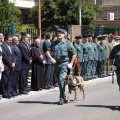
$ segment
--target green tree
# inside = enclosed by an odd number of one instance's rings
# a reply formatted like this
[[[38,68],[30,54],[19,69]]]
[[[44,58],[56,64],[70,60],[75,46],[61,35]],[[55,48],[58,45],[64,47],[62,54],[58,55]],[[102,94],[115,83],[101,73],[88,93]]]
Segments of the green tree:
[[[0,25],[6,25],[11,23],[15,23],[17,27],[20,23],[20,19],[19,16],[21,13],[21,12],[18,8],[14,6],[15,5],[7,0],[0,0]]]
[[[102,10],[99,6],[91,3],[86,0],[83,0],[82,5],[82,24],[85,25],[89,25],[93,23],[96,19],[98,15]]]
[[[42,27],[55,27],[57,26],[62,27],[66,27],[68,25],[74,24],[78,24],[79,17],[79,13],[78,9],[79,5],[78,4],[78,0],[47,0],[41,0],[41,13],[42,23]],[[90,3],[86,0],[82,0],[82,24],[88,25],[92,23],[93,23],[94,20],[96,20],[96,17],[101,10],[97,5],[94,5]],[[37,6],[36,6],[32,8],[30,14],[30,18],[32,19],[36,26],[37,26],[37,19],[38,21],[37,14]]]

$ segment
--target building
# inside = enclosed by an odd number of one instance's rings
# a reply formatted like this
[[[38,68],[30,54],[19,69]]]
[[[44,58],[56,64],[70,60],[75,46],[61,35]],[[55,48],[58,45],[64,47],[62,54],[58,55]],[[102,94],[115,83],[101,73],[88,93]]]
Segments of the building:
[[[103,10],[99,15],[97,18],[97,21],[94,23],[97,24],[103,25],[110,26],[108,25],[114,26],[118,26],[119,25],[120,27],[120,0],[87,0],[90,2],[94,4],[96,4],[100,6]],[[109,15],[109,14],[114,15],[114,19],[110,20]]]
[[[29,17],[30,10],[32,7],[37,5],[37,0],[8,0],[13,3],[14,3],[16,7],[17,7],[21,10],[20,21],[24,24],[32,23],[31,19]]]

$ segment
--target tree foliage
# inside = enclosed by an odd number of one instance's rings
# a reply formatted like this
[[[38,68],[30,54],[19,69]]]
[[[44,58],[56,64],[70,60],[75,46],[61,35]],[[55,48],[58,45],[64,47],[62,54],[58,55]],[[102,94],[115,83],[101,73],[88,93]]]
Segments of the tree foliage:
[[[78,9],[79,7],[78,2],[79,0],[49,0],[41,0],[41,15],[42,23],[42,27],[55,27],[57,26],[64,27],[68,25],[74,24],[78,24],[79,18],[79,13]],[[90,3],[86,0],[82,0],[82,24],[87,25],[91,24],[95,19],[96,21],[96,17],[101,10],[97,5],[94,5]],[[32,19],[36,26],[37,26],[37,22],[38,18],[37,17],[37,13],[38,11],[37,6],[36,6],[31,9],[30,18]]]
[[[102,10],[99,6],[91,3],[86,0],[83,0],[82,5],[82,24],[84,25],[88,25],[93,23],[96,19],[96,18],[98,15]]]
[[[20,23],[20,19],[19,16],[21,13],[21,12],[18,8],[14,6],[15,5],[7,0],[0,0],[0,25],[6,25],[11,23],[15,23],[17,27]]]

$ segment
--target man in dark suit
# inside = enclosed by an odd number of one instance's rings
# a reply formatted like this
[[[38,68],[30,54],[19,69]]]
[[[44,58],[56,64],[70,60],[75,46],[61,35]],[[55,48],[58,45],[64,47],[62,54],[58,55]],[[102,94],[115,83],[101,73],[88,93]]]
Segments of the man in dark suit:
[[[21,73],[20,88],[20,93],[23,94],[27,94],[27,90],[28,92],[27,87],[27,79],[29,71],[30,63],[31,63],[30,56],[30,49],[28,43],[29,39],[26,35],[22,35],[21,38],[21,40],[19,44],[18,45],[19,48],[21,52],[22,56],[22,64]]]
[[[51,77],[52,79],[53,74],[52,63],[50,59],[46,56],[46,61],[45,70],[45,89],[49,89],[53,87],[53,83]],[[51,41],[50,40],[52,37],[50,33],[46,33],[46,39],[43,43],[43,50],[45,54],[45,56],[47,52],[49,52],[51,44]]]
[[[18,93],[17,94],[18,86],[20,87],[19,83],[21,78],[21,74],[22,60],[22,55],[20,49],[18,48],[19,40],[17,36],[13,36],[12,39],[14,50],[14,52],[16,60],[16,65],[14,69],[14,76],[12,84],[13,88],[13,93],[16,97]]]
[[[13,73],[15,66],[16,62],[15,57],[13,50],[13,48],[11,44],[12,44],[12,37],[10,35],[6,35],[4,39],[5,41],[1,46],[3,51],[2,56],[4,58],[2,58],[4,66],[5,66],[2,76],[2,88],[3,86],[2,91],[2,97],[5,98],[9,98],[15,95],[11,94],[13,93],[12,82],[13,77]]]

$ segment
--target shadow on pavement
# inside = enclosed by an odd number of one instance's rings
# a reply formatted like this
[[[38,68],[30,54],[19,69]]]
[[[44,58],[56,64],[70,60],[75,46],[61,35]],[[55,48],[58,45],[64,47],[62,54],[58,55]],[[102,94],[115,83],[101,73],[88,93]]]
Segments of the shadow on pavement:
[[[107,108],[112,110],[116,110],[120,111],[120,106],[111,106],[99,105],[75,105],[78,107],[90,107],[103,108]]]
[[[40,101],[18,101],[18,103],[29,104],[57,104],[57,102],[52,102]]]

